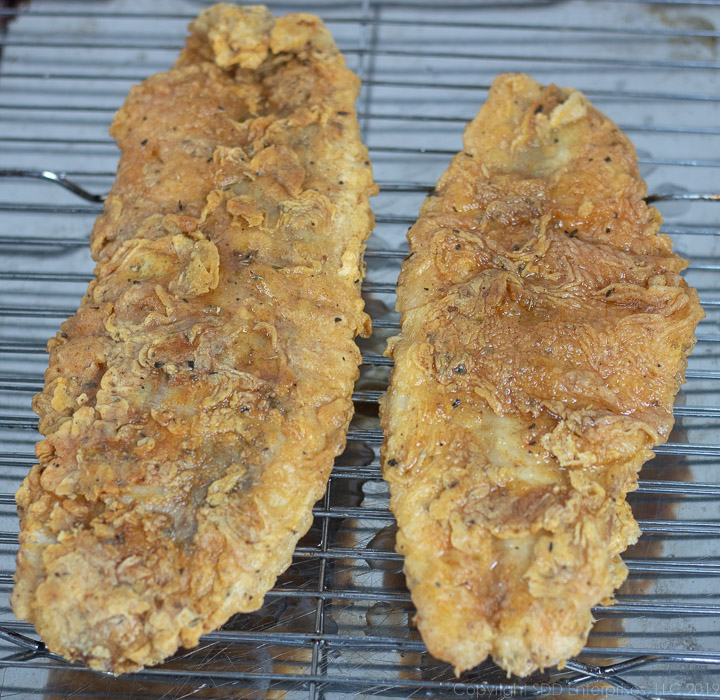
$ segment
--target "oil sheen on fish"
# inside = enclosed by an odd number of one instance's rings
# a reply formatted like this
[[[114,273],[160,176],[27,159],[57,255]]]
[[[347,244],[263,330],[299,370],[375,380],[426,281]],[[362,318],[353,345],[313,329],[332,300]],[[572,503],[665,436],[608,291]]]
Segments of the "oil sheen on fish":
[[[361,298],[362,252],[373,221],[367,198],[376,191],[354,108],[360,85],[317,16],[297,14],[274,19],[266,8],[217,5],[202,11],[175,66],[133,88],[110,128],[122,151],[117,177],[91,236],[96,273],[78,311],[49,343],[50,358],[43,391],[33,401],[45,439],[37,445],[38,462],[16,494],[21,518],[20,549],[11,606],[19,617],[32,622],[51,650],[95,668],[120,673],[155,664],[224,623],[233,613],[257,610],[312,521],[312,505],[324,492],[334,458],[343,448],[352,411],[351,392],[361,358],[353,337],[370,329]]]
[[[388,346],[396,365],[380,412],[384,429],[383,466],[399,528],[397,543],[417,613],[417,624],[431,654],[464,671],[491,656],[504,670],[520,675],[563,662],[583,649],[592,624],[591,607],[609,601],[628,573],[619,554],[640,535],[625,495],[637,487],[637,471],[673,428],[673,400],[683,380],[696,325],[703,316],[696,292],[679,275],[688,263],[674,254],[668,237],[659,233],[661,215],[644,201],[647,187],[639,175],[634,147],[615,125],[575,90],[541,86],[525,75],[498,76],[486,103],[464,133],[464,145],[422,206],[418,221],[409,232],[410,253],[400,276],[397,308],[402,314],[401,332]]]

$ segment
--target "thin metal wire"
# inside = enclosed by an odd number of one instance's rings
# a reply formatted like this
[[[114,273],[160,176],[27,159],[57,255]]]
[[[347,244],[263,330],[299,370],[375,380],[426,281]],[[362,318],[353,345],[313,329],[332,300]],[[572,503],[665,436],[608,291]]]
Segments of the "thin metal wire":
[[[77,309],[68,307],[56,307],[58,308],[11,305],[2,305],[0,308],[0,317],[15,318],[52,318],[65,319],[75,315]],[[400,321],[378,318],[374,318],[372,321],[373,330],[381,330],[400,331]],[[720,307],[720,301],[709,300],[711,301],[701,302],[701,306],[705,309],[711,309]],[[710,337],[711,342],[718,342],[715,338]],[[703,341],[707,339],[704,335]]]
[[[55,183],[60,186],[88,201],[103,203],[105,195],[97,195],[89,192],[68,178],[66,173],[58,173],[48,170],[34,170],[12,169],[2,168],[0,171],[0,177],[40,179]]]
[[[432,59],[437,60],[474,60],[527,63],[545,63],[633,68],[638,69],[679,69],[714,70],[720,68],[720,63],[707,61],[641,59],[582,56],[573,57],[556,55],[483,53],[385,49],[378,49],[374,53],[379,56],[385,56]],[[50,41],[39,39],[12,39],[0,36],[0,46],[16,48],[42,48],[69,49],[75,51],[79,49],[108,50],[142,50],[158,52],[178,52],[182,47],[182,43],[139,42],[125,41],[120,42],[106,41],[102,42],[84,41]],[[363,49],[356,47],[348,47],[340,45],[340,49],[346,55],[356,54]]]
[[[465,124],[473,118],[475,114],[461,115],[430,115],[426,114],[359,112],[358,118],[381,121],[418,122],[432,122]],[[119,107],[115,106],[44,104],[0,104],[0,111],[58,112],[115,113]],[[667,125],[622,124],[617,124],[624,132],[645,133],[711,135],[720,135],[720,129],[709,127],[674,127]],[[80,140],[76,139],[64,139],[55,141],[70,144],[86,143],[114,145],[114,141],[107,139]],[[699,161],[686,161],[700,167],[720,167],[717,161]],[[3,137],[3,141],[16,142],[24,142],[28,137]],[[720,68],[720,62],[716,67]]]
[[[0,202],[0,210],[11,211],[21,213],[53,213],[75,215],[87,215],[96,216],[103,211],[101,207],[88,205],[46,205],[31,203],[6,203]],[[0,245],[15,245],[38,246],[54,245],[66,247],[71,247],[79,245],[87,245],[87,239],[81,238],[59,238],[0,236]],[[698,225],[674,226],[664,225],[660,227],[660,232],[672,235],[720,236],[720,228],[713,228],[709,226]],[[379,223],[409,226],[415,223],[415,217],[409,216],[387,215],[376,215],[376,222]],[[686,198],[692,201],[719,201],[716,194],[696,194]],[[399,251],[377,252],[378,257],[406,256],[407,252]],[[414,190],[407,189],[406,191],[425,191],[424,187]],[[393,191],[391,187],[384,191]],[[373,254],[372,249],[368,255]]]
[[[720,97],[709,94],[654,92],[618,89],[617,91],[602,90],[591,86],[580,89],[585,95],[597,99],[609,99],[618,100],[629,99],[659,101],[683,101],[716,102],[720,101]],[[89,82],[96,81],[137,83],[148,77],[144,74],[90,73],[71,73],[67,72],[53,73],[11,72],[3,72],[3,80],[17,79],[26,82],[32,80],[40,80],[44,82],[51,80],[63,80]],[[392,87],[401,90],[432,89],[469,91],[474,90],[488,92],[489,84],[421,81],[401,81],[368,78],[362,81],[365,86],[384,87]]]
[[[37,179],[55,183],[86,200],[100,204],[104,201],[106,195],[91,193],[67,177],[69,173],[46,170],[25,170],[17,169],[0,169],[0,178]],[[648,203],[667,201],[720,201],[720,193],[671,192],[650,194],[645,198]],[[403,182],[393,181],[377,181],[381,192],[409,193],[416,192],[433,192],[434,183]],[[449,150],[410,149],[397,147],[371,147],[370,151],[385,152],[399,152],[423,156],[429,153],[451,156],[453,152]],[[20,207],[15,210],[42,211],[44,209],[33,209],[39,205],[35,203],[20,204],[0,202],[0,209],[5,208]],[[386,216],[377,218],[380,223],[413,223],[412,217],[390,217]],[[698,165],[697,161],[663,159],[662,164],[687,165]],[[83,172],[72,174],[97,177],[113,177],[114,173]],[[77,213],[76,208],[69,207],[62,213]],[[78,210],[83,213],[96,213],[88,208]],[[659,163],[658,159],[645,159],[646,163]],[[115,143],[109,139],[108,143]],[[719,230],[713,234],[720,234]]]
[[[13,271],[5,272],[0,271],[0,280],[15,281],[47,281],[57,283],[85,284],[94,279],[94,275],[88,273],[56,272],[17,272]],[[379,259],[392,260],[399,262],[407,257],[407,252],[383,249],[368,248],[365,252],[365,259]],[[379,283],[363,281],[363,291],[370,293],[395,294],[396,285],[389,283]],[[720,263],[712,263],[690,262],[687,270],[704,270],[715,271],[720,270]],[[87,245],[87,241],[83,241],[83,245]],[[28,239],[15,239],[21,241]]]
[[[46,343],[15,340],[10,341],[0,341],[0,354],[46,354]],[[366,352],[362,354],[362,364],[369,366],[379,366],[392,367],[394,363],[390,358],[371,352]],[[692,378],[703,379],[703,378],[714,379],[718,378],[718,371],[702,370],[692,370],[690,369],[685,372],[688,379]],[[698,343],[703,343],[707,342],[714,343],[720,342],[720,336],[697,336]]]
[[[631,35],[657,37],[679,37],[716,38],[720,37],[720,32],[710,30],[692,29],[665,29],[661,28],[576,25],[560,25],[490,22],[455,22],[447,20],[429,21],[410,17],[401,20],[386,18],[372,18],[365,10],[366,2],[363,2],[363,12],[361,16],[340,18],[327,17],[324,21],[326,25],[343,24],[435,27],[467,29],[487,29],[578,34],[583,33],[606,35]],[[34,10],[30,11],[6,9],[0,9],[0,16],[16,17],[21,15],[24,19],[58,17],[67,18],[71,17],[103,19],[165,19],[187,21],[195,19],[196,15],[189,13],[162,13],[154,12],[144,13],[77,11],[73,12],[56,12],[44,10]]]
[[[625,558],[624,562],[632,574],[658,576],[692,576],[717,577],[720,573],[720,560],[709,561],[688,559],[676,560],[646,558],[642,559]],[[321,563],[320,572],[326,571],[326,561],[401,562],[403,557],[395,552],[373,550],[369,548],[331,547],[326,545],[322,547],[297,546],[293,555],[295,560],[316,559]],[[619,594],[617,598],[624,606],[597,606],[597,610],[617,612],[645,614],[651,611],[657,614],[680,614],[692,616],[702,614],[720,615],[720,604],[681,603],[653,600],[636,600]],[[308,588],[298,589],[297,594],[291,587],[281,586],[268,593],[270,597],[289,594],[326,600],[339,599],[374,600],[390,599],[387,590],[351,589],[336,585],[329,589],[319,585],[324,579],[318,578],[316,589]],[[366,509],[349,510],[344,514],[318,508],[314,513],[315,517],[322,519],[322,528],[328,529],[332,520],[342,517],[356,519],[361,511],[365,520]],[[18,547],[17,534],[13,532],[0,532],[0,544],[9,547]],[[655,521],[639,521],[645,534],[657,533],[659,527]],[[378,510],[371,519],[390,521],[394,520],[389,512]],[[410,594],[393,592],[391,600],[399,602],[410,602]],[[12,573],[0,574],[0,585],[12,585]],[[702,532],[682,532],[678,534],[701,534],[714,537],[714,532],[706,530]],[[27,629],[32,629],[28,623],[18,623],[27,625]]]
[[[639,92],[610,92],[590,88],[582,91],[591,96],[619,99],[628,98],[636,99],[717,102],[720,98],[712,95],[702,95],[675,93]],[[136,76],[112,74],[104,75],[60,73],[54,74],[9,73],[3,74],[3,78],[29,80],[37,79],[46,82],[50,77],[61,80],[103,81],[140,82],[145,76]],[[0,109],[11,110],[44,111],[67,111],[104,112],[111,113],[117,110],[117,106],[32,103],[10,103],[0,105]],[[368,78],[367,84],[373,86],[386,86],[401,89],[441,89],[476,90],[487,91],[490,87],[483,84],[465,83],[461,84],[451,83],[418,82],[412,83]],[[368,113],[368,118],[387,119],[402,119],[459,122],[467,121],[475,115],[458,116],[386,114],[380,113],[375,115]],[[622,126],[623,130],[677,132],[668,130],[672,127],[627,124]],[[683,131],[680,133],[715,133],[713,129],[697,131]],[[111,139],[105,139],[101,143],[112,143]]]
[[[636,697],[646,700],[656,700],[657,696],[647,694],[643,692],[635,685],[626,681],[621,677],[616,674],[609,674],[601,667],[579,661],[574,661],[567,665],[568,668],[582,674],[573,680],[572,685],[582,685],[585,681],[594,680],[601,680],[614,688],[626,691]]]
[[[41,391],[43,386],[43,381],[41,377],[27,377],[14,375],[0,376],[0,391],[27,393],[35,393]],[[720,407],[710,406],[676,406],[673,411],[675,417],[720,418]],[[354,403],[377,403],[384,392],[377,390],[370,391],[355,391],[352,396]],[[712,379],[720,379],[720,374],[716,374]]]
[[[46,307],[3,305],[0,308],[0,317],[54,318],[68,318],[75,315],[77,309],[68,307],[61,307],[53,308],[49,306]],[[400,330],[400,321],[376,318],[372,320],[373,328],[378,329]],[[363,290],[367,292],[371,291],[377,293],[393,293],[387,284],[363,283]],[[704,309],[720,308],[720,300],[710,300],[701,298],[700,303]]]
[[[323,635],[325,631],[325,582],[328,558],[324,556],[328,551],[328,541],[330,521],[326,518],[322,521],[321,530],[320,554],[321,558],[318,574],[318,578],[314,594],[317,599],[315,611],[314,629],[315,635]],[[318,671],[322,665],[325,676],[327,673],[327,666],[323,663],[324,650],[319,640],[314,640],[312,648],[311,673],[314,676],[318,675]],[[309,689],[309,700],[316,700],[318,693],[316,682],[311,682]],[[327,510],[331,507],[330,498],[330,491],[328,487],[323,497],[323,508]]]
[[[656,454],[707,456],[720,457],[720,445],[714,444],[697,444],[668,442],[653,448]],[[19,430],[37,430],[37,419],[13,415],[0,415],[0,428]],[[347,435],[347,440],[351,442],[367,442],[371,444],[379,445],[382,441],[383,436],[381,430],[363,429],[350,429]]]
[[[638,488],[634,493],[638,495],[652,494],[657,495],[669,495],[681,498],[690,497],[703,497],[708,496],[714,498],[720,497],[720,484],[668,480],[662,481],[644,479],[641,474]],[[371,465],[336,466],[331,476],[333,480],[355,479],[374,480],[378,481],[382,480],[380,465],[376,463]],[[33,454],[0,452],[0,466],[10,468],[26,470],[38,461]],[[15,505],[14,493],[0,493],[0,505]]]
[[[353,635],[275,632],[258,632],[234,630],[213,632],[203,636],[200,642],[216,642],[220,641],[252,644],[305,645],[315,640],[323,642],[329,647],[360,648],[370,649],[382,647],[424,650],[422,641],[389,635],[371,635],[361,636]],[[626,663],[632,664],[634,656],[645,655],[658,659],[680,663],[697,663],[720,664],[720,652],[675,652],[670,650],[630,647],[622,650],[623,655],[631,657],[624,662],[611,667],[627,668]],[[618,656],[618,648],[598,647],[585,648],[582,652],[595,656]],[[23,623],[11,622],[4,625],[6,629],[14,631],[20,629],[30,631]],[[144,674],[155,674],[164,669],[157,668],[146,670]],[[611,606],[594,609],[605,613],[612,611]],[[68,668],[65,663],[61,667]],[[54,657],[61,661],[60,657]]]
[[[4,136],[0,134],[0,142],[11,143],[35,144],[82,145],[98,145],[107,146],[115,152],[115,141],[111,139],[60,138],[42,137]],[[393,146],[376,146],[370,145],[368,150],[372,153],[392,153],[422,156],[434,155],[443,156],[453,156],[455,152],[448,149],[413,148]],[[712,161],[696,159],[679,159],[639,157],[638,162],[642,164],[653,165],[662,165],[682,167],[704,167],[713,168],[720,167],[720,161]],[[717,201],[718,195],[714,193],[669,193],[650,195],[654,198],[650,201],[693,200]],[[429,183],[399,183],[394,186],[388,186],[387,191],[407,192],[428,191],[433,190],[433,185]],[[376,116],[360,113],[360,119],[371,119]],[[652,130],[666,131],[661,127],[653,127]],[[391,114],[381,118],[395,119]],[[457,119],[458,123],[467,120]],[[641,127],[629,127],[639,130]],[[647,131],[651,127],[642,127]]]
[[[238,681],[239,679],[294,682],[304,685],[310,682],[325,683],[332,681],[335,686],[351,688],[368,687],[368,678],[338,672],[332,675],[293,674],[282,672],[265,672],[247,671],[240,674],[232,671],[218,671],[157,668],[150,671],[131,674],[128,678],[140,681],[181,681],[206,679],[213,683]],[[508,686],[504,684],[480,682],[474,683],[455,681],[417,680],[402,678],[395,678],[390,681],[379,680],[371,685],[377,692],[383,688],[402,690],[430,690],[440,693],[458,692],[496,695],[507,692]],[[319,639],[345,648],[372,646],[373,639],[368,636],[362,641],[366,644],[358,645],[355,637],[342,638],[338,636],[328,639],[323,636]],[[296,635],[289,640],[284,635],[272,635],[268,641],[273,644],[289,643],[294,646],[303,640],[310,641],[316,637]],[[423,645],[405,640],[378,640],[381,644],[400,647],[405,650],[415,649],[420,650]],[[45,671],[66,670],[66,665],[56,662],[32,662],[32,668]],[[535,695],[537,687],[531,684],[521,683],[512,686],[516,694],[530,697]],[[563,692],[569,695],[584,695],[588,692],[585,688],[564,687]],[[17,667],[18,661],[0,659],[0,667]],[[253,642],[252,634],[243,635],[247,643]],[[705,658],[699,654],[692,657],[699,660]],[[596,655],[602,653],[593,648],[592,652]],[[258,643],[266,643],[264,638]]]

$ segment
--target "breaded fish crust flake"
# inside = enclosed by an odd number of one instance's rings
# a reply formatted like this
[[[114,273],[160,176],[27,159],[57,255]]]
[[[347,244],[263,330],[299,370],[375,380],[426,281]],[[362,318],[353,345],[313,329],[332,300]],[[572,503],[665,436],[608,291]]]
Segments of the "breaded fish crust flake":
[[[641,534],[626,499],[653,447],[667,440],[673,424],[673,401],[683,379],[696,325],[703,315],[696,292],[679,275],[688,263],[674,254],[668,237],[659,233],[661,215],[644,201],[647,186],[639,176],[634,148],[614,123],[597,111],[579,91],[538,84],[524,74],[497,77],[486,103],[464,133],[464,151],[456,155],[409,232],[410,253],[400,276],[397,308],[402,314],[401,332],[388,346],[396,365],[380,412],[384,430],[383,467],[399,529],[397,543],[417,613],[417,624],[430,652],[462,672],[490,656],[506,671],[520,675],[562,663],[582,650],[593,622],[591,607],[609,601],[628,573],[619,555]]]
[[[182,646],[191,647],[235,613],[257,610],[277,577],[290,564],[295,545],[311,524],[313,503],[323,494],[335,456],[343,449],[352,412],[351,392],[361,357],[353,337],[370,331],[361,296],[362,252],[373,221],[367,198],[376,191],[354,108],[360,85],[317,16],[295,14],[275,19],[266,8],[220,5],[205,9],[191,25],[191,35],[174,68],[133,88],[110,128],[122,151],[117,177],[91,236],[96,273],[78,311],[49,343],[50,358],[43,391],[33,401],[45,439],[37,445],[38,460],[17,494],[22,527],[12,606],[18,617],[32,622],[51,650],[96,669],[125,672],[160,662]]]

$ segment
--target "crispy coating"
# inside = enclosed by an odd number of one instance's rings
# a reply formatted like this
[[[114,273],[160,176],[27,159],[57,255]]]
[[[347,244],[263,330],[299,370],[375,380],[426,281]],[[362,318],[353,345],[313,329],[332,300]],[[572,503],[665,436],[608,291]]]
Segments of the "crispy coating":
[[[409,233],[410,255],[403,265],[397,296],[403,329],[388,347],[396,365],[380,412],[384,429],[383,466],[399,528],[397,551],[405,555],[405,574],[417,611],[417,624],[431,653],[463,671],[491,656],[504,670],[520,675],[560,663],[582,650],[592,624],[591,606],[609,601],[628,573],[619,555],[640,533],[625,498],[637,485],[637,473],[654,446],[666,440],[673,424],[672,408],[702,314],[697,295],[678,274],[687,263],[672,253],[670,239],[658,233],[661,216],[645,203],[646,187],[639,175],[633,146],[617,127],[575,90],[541,86],[525,75],[503,75],[494,82],[487,102],[464,134],[464,150],[453,159]]]
[[[122,151],[116,180],[91,236],[97,272],[77,313],[49,343],[50,359],[43,392],[33,401],[45,439],[37,445],[38,461],[16,495],[22,524],[12,606],[17,616],[32,622],[51,650],[96,669],[125,672],[162,661],[181,645],[189,648],[235,613],[257,610],[312,520],[312,505],[324,492],[334,458],[342,449],[352,411],[351,392],[361,358],[353,337],[370,329],[360,292],[363,246],[373,224],[367,197],[376,191],[354,110],[360,80],[348,69],[331,36],[316,16],[297,14],[274,19],[266,8],[217,5],[202,11],[174,68],[133,88],[110,128]]]

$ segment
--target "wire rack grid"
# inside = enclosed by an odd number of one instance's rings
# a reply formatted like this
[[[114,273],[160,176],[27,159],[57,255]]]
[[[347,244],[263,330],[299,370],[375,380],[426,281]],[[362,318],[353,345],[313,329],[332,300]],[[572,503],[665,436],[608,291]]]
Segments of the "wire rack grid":
[[[170,66],[183,41],[186,24],[205,3],[194,0],[159,0],[141,5],[127,0],[1,2],[0,7],[0,501],[0,697],[226,698],[231,697],[520,697],[618,695],[642,698],[720,697],[720,395],[720,321],[718,200],[720,196],[720,2],[644,2],[640,0],[461,2],[442,6],[411,0],[359,0],[269,4],[274,12],[306,10],[322,15],[363,83],[359,109],[381,194],[373,201],[378,224],[367,249],[368,274],[362,289],[375,327],[371,338],[361,341],[364,362],[354,396],[356,409],[346,452],[338,459],[325,497],[316,505],[314,525],[297,550],[294,561],[258,612],[240,616],[160,667],[117,679],[72,666],[47,651],[29,625],[14,618],[8,606],[17,542],[14,491],[32,463],[37,431],[29,400],[42,387],[46,341],[76,307],[93,270],[87,247],[88,233],[114,175],[118,152],[106,129],[132,83]],[[510,680],[490,662],[456,679],[449,666],[429,657],[412,622],[413,611],[394,544],[394,524],[378,462],[377,400],[387,383],[391,362],[382,356],[387,337],[398,330],[393,288],[406,247],[405,234],[425,196],[458,147],[465,122],[475,114],[494,75],[507,71],[526,71],[541,81],[578,87],[624,128],[637,146],[642,172],[679,253],[691,259],[686,278],[699,290],[706,314],[675,411],[676,430],[645,469],[631,503],[645,535],[625,556],[631,573],[614,606],[596,609],[597,622],[584,653],[561,670]]]

